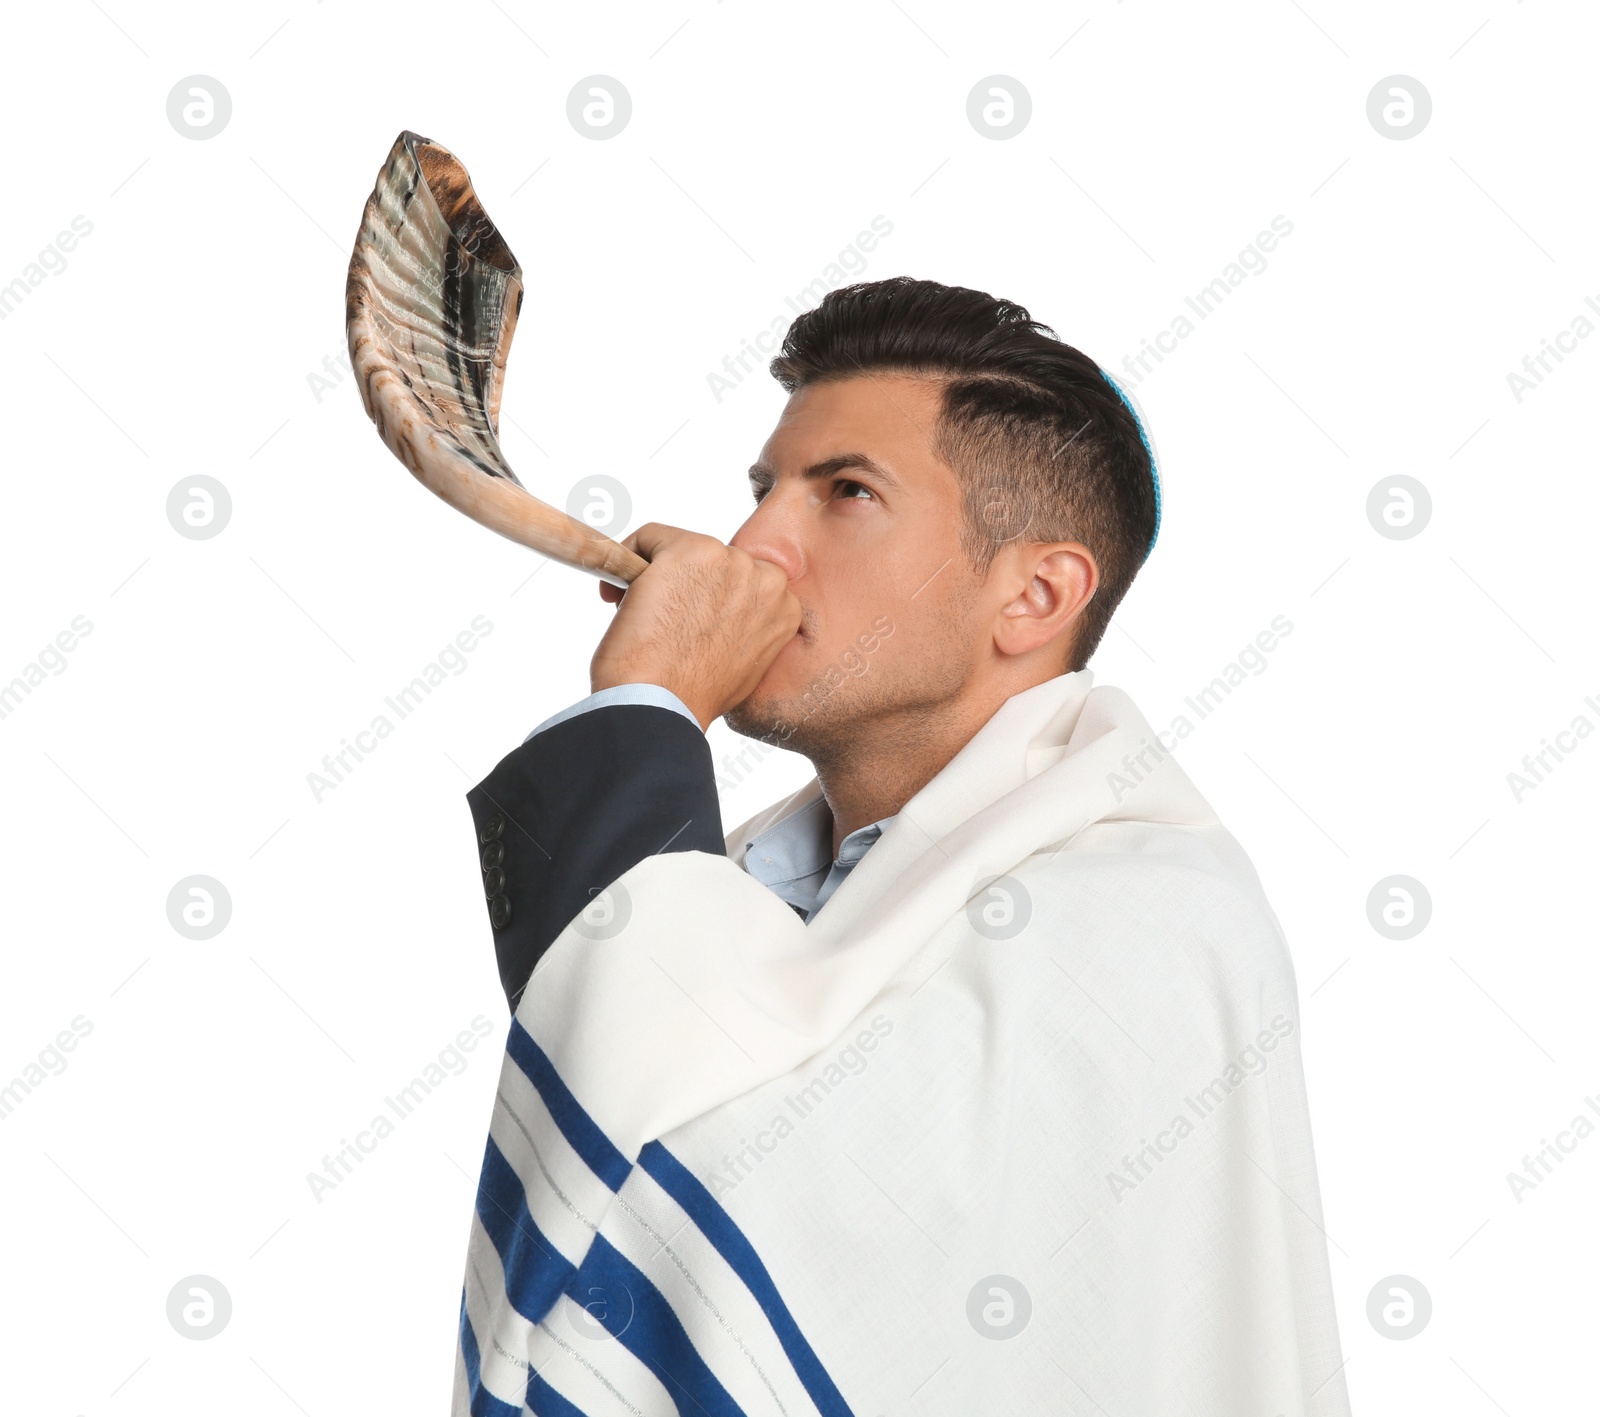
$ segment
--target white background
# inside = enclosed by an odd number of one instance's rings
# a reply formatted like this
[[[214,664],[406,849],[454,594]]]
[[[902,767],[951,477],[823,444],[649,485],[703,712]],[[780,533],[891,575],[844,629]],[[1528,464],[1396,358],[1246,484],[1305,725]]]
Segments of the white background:
[[[880,214],[894,224],[864,276],[910,273],[1011,296],[1114,371],[1280,214],[1294,232],[1137,390],[1166,468],[1165,529],[1093,667],[1163,725],[1279,614],[1294,631],[1179,750],[1184,765],[1253,856],[1292,943],[1347,1377],[1357,1412],[1537,1413],[1592,1406],[1598,1136],[1518,1202],[1505,1178],[1600,1093],[1592,868],[1599,734],[1516,801],[1506,775],[1580,713],[1600,727],[1592,584],[1595,339],[1517,401],[1505,377],[1600,296],[1594,170],[1596,13],[1577,3],[956,3],[543,5],[71,2],[8,12],[1,284],[13,280],[80,214],[93,231],[0,322],[9,501],[0,541],[0,683],[21,672],[79,614],[94,628],[0,725],[6,913],[0,1081],[17,1074],[78,1014],[93,1032],[0,1123],[6,1227],[4,1408],[34,1414],[441,1412],[447,1404],[465,1240],[497,1062],[492,1040],[320,1203],[305,1180],[476,1016],[505,1025],[463,794],[540,719],[587,692],[586,661],[607,616],[591,581],[494,537],[431,498],[378,443],[350,379],[314,390],[326,356],[344,371],[343,276],[363,204],[395,134],[407,126],[455,150],[522,264],[529,289],[507,376],[503,443],[524,482],[552,502],[596,471],[626,484],[635,514],[729,536],[746,513],[744,474],[782,403],[764,374],[715,400],[706,380]],[[479,614],[494,625],[467,664],[320,802],[306,777]],[[1368,490],[1402,472],[1430,489],[1432,521],[1412,540],[1385,539],[1366,520]],[[234,913],[220,936],[197,943],[168,925],[168,891],[194,873],[224,882]],[[602,73],[632,94],[632,122],[611,141],[586,140],[565,117],[568,90]],[[1372,885],[1397,872],[1425,883],[1433,917],[1413,940],[1386,940],[1367,921]],[[165,1316],[168,1291],[202,1273],[232,1294],[232,1322],[210,1342],[181,1337]],[[213,540],[186,540],[166,520],[168,490],[201,473],[229,489],[232,520]],[[1398,1273],[1429,1290],[1434,1317],[1413,1340],[1383,1338],[1366,1319],[1368,1291]],[[1009,75],[1033,97],[1027,129],[995,142],[967,122],[967,92],[984,76]],[[1367,93],[1398,73],[1432,94],[1427,129],[1397,142],[1368,123]],[[174,131],[166,95],[194,73],[227,88],[232,120],[205,142]],[[726,790],[730,826],[809,775],[784,753]]]

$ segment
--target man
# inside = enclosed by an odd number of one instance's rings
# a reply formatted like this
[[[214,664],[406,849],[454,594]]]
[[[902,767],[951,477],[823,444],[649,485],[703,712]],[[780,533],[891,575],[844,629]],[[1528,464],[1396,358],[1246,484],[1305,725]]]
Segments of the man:
[[[731,543],[652,524],[629,540],[650,565],[624,595],[591,664],[592,696],[542,725],[470,794],[502,980],[514,1013],[469,1244],[456,1372],[455,1413],[876,1413],[1345,1414],[1345,1397],[1300,1062],[1294,980],[1280,932],[1248,862],[1125,695],[1092,685],[1085,665],[1156,537],[1160,493],[1147,438],[1132,408],[1096,365],[1011,304],[974,291],[900,278],[836,291],[794,323],[772,371],[791,397],[750,475],[757,506]],[[724,839],[704,729],[715,719],[808,756],[817,780]]]

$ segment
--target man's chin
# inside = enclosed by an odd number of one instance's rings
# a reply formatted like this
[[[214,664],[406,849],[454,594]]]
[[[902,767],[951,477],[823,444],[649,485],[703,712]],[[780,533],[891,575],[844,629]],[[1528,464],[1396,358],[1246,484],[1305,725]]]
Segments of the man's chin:
[[[796,712],[804,713],[800,698],[806,687],[800,666],[806,644],[802,635],[798,635],[780,651],[750,695],[724,715],[725,721],[737,732],[760,741],[779,742],[792,731]]]
[[[766,692],[764,680],[752,694],[725,713],[724,720],[734,731],[746,737],[781,745],[792,732],[792,719],[783,713],[784,703],[781,697]]]

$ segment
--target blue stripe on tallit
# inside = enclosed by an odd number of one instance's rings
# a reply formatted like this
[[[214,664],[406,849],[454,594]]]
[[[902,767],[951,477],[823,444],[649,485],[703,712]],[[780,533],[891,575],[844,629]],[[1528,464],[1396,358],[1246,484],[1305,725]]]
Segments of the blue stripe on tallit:
[[[470,1396],[470,1411],[473,1417],[522,1417],[523,1406],[510,1404],[498,1398],[481,1384],[480,1350],[467,1313],[465,1288],[463,1288],[460,1321],[460,1343]]]
[[[807,1393],[823,1417],[853,1417],[849,1407],[797,1325],[753,1245],[707,1188],[657,1140],[642,1148],[639,1164],[683,1209],[757,1300]]]
[[[682,1417],[746,1417],[701,1356],[672,1307],[651,1281],[602,1236],[597,1235],[567,1290],[569,1298],[586,1310],[661,1381]]]
[[[505,1291],[515,1310],[533,1322],[538,1323],[556,1302],[576,1270],[539,1229],[527,1207],[523,1183],[492,1137],[487,1142],[477,1197],[477,1213],[502,1262]]]
[[[744,1417],[743,1411],[704,1361],[669,1301],[645,1275],[599,1234],[576,1271],[539,1231],[528,1210],[523,1183],[491,1136],[487,1144],[477,1210],[503,1264],[508,1301],[534,1324],[544,1320],[561,1291],[586,1310],[659,1379],[683,1417]],[[854,1417],[850,1409],[796,1323],[752,1244],[704,1186],[657,1141],[646,1145],[639,1163],[691,1218],[760,1305],[802,1385],[823,1417]],[[513,1018],[506,1051],[534,1086],[566,1141],[608,1188],[618,1191],[633,1168],[560,1079],[551,1061],[519,1021]],[[583,1417],[580,1411],[535,1374],[530,1378],[528,1404],[539,1417]],[[478,1410],[479,1397],[513,1413],[479,1386],[476,1341],[463,1309],[462,1349],[474,1395],[473,1417],[503,1417],[498,1409]]]
[[[527,1396],[527,1405],[536,1417],[586,1417],[582,1410],[566,1399],[535,1371],[530,1374]]]
[[[584,1308],[659,1378],[683,1413],[701,1417],[743,1417],[743,1413],[706,1364],[669,1303],[648,1278],[598,1235],[579,1268],[566,1261],[538,1228],[527,1207],[523,1183],[491,1135],[486,1145],[477,1203],[478,1214],[501,1262],[507,1299],[519,1314],[536,1325],[545,1320],[563,1292]],[[529,1403],[540,1416],[568,1417],[578,1410],[547,1385],[529,1385]],[[477,1346],[464,1310],[463,1351],[476,1394]],[[594,1126],[573,1100],[572,1106],[590,1127]],[[548,1080],[560,1084],[547,1060]]]
[[[519,1021],[513,1017],[506,1050],[537,1090],[564,1137],[600,1180],[614,1192],[619,1190],[631,1169],[630,1164],[583,1108],[559,1077],[547,1056]]]

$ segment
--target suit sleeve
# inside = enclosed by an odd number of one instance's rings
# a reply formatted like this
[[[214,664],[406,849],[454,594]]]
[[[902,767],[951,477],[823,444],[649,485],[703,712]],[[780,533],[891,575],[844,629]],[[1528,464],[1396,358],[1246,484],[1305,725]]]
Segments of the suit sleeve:
[[[674,710],[654,705],[616,704],[595,708],[539,731],[507,756],[467,795],[502,985],[513,1012],[537,962],[552,942],[594,897],[646,857],[661,852],[698,851],[721,856],[725,849],[710,749],[697,724]]]

